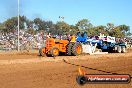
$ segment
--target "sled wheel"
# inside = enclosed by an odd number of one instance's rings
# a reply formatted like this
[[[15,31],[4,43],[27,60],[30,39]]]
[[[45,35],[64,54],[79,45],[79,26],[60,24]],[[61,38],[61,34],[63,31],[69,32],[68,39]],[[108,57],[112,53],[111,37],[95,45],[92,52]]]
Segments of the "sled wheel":
[[[121,46],[118,46],[117,48],[117,52],[120,53],[121,53]]]
[[[123,48],[122,46],[122,53],[125,53],[126,51],[125,45]]]

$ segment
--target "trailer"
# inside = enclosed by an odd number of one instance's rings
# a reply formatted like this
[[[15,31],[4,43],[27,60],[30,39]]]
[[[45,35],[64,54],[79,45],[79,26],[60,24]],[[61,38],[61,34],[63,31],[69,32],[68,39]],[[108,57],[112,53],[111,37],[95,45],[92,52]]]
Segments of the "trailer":
[[[120,41],[116,41],[116,38],[115,37],[107,36],[99,36],[99,40],[103,42],[98,43],[99,48],[103,51],[111,52],[115,52],[122,53],[120,52],[125,53],[126,51],[126,46],[125,42],[121,41],[121,39],[118,40]]]

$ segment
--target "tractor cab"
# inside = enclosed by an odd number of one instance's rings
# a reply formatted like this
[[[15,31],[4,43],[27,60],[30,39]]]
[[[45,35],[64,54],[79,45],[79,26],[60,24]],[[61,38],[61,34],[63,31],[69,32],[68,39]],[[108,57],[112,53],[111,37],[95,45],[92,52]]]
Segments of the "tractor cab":
[[[88,38],[88,37],[86,32],[82,33],[82,34],[79,32],[78,31],[76,40],[77,42],[86,43]]]

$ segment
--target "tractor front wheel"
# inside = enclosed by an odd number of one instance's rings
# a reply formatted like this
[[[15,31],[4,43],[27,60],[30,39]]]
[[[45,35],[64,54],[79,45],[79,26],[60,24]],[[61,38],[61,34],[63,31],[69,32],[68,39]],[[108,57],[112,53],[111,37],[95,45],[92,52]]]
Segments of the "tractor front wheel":
[[[39,52],[40,56],[44,56],[42,57],[46,56],[45,49],[45,47],[41,47],[43,48],[39,49]]]
[[[50,54],[53,56],[58,56],[59,54],[59,49],[57,47],[53,47],[50,51]]]

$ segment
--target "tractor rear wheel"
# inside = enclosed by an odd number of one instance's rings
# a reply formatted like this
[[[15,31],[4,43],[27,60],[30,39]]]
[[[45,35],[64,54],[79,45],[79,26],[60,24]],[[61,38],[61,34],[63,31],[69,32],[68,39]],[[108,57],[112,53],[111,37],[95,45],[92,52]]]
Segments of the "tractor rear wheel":
[[[68,44],[67,47],[67,55],[72,55],[72,48],[74,44],[74,42],[73,44],[72,42]]]
[[[81,43],[75,43],[73,47],[72,48],[72,54],[76,56],[81,54],[82,52],[82,47]]]
[[[53,47],[50,51],[50,54],[53,56],[58,56],[59,54],[59,49],[57,47]]]
[[[40,56],[44,56],[42,57],[46,56],[45,49],[45,47],[43,47],[39,49],[39,52]]]

